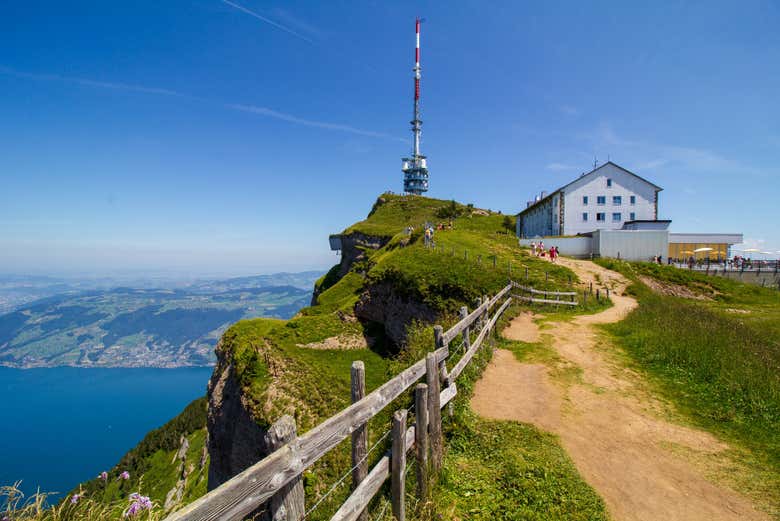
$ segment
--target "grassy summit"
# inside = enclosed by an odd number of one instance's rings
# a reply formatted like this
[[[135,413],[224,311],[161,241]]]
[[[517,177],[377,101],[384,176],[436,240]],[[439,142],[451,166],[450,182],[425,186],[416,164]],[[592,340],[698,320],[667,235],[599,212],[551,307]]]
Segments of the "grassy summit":
[[[472,310],[476,297],[495,293],[508,283],[510,266],[514,277],[524,278],[527,266],[531,285],[561,288],[574,275],[567,269],[528,255],[526,250],[518,248],[516,238],[504,225],[505,216],[452,202],[421,197],[381,195],[366,219],[344,230],[343,235],[358,234],[380,237],[385,245],[377,250],[366,249],[364,257],[353,264],[344,277],[338,278],[338,265],[317,282],[318,296],[316,305],[304,309],[295,317],[287,321],[264,319],[243,320],[228,329],[221,341],[222,354],[234,363],[246,404],[259,424],[268,426],[285,413],[295,416],[300,434],[350,404],[350,367],[353,360],[362,360],[366,365],[367,388],[370,392],[432,349],[432,323],[410,323],[405,345],[394,345],[382,334],[382,325],[363,321],[356,316],[355,307],[362,296],[381,286],[412,302],[421,303],[434,311],[444,326],[454,323],[459,306],[466,305]],[[348,441],[340,446],[304,475],[308,498],[317,498],[348,467]],[[452,228],[435,232],[436,250],[424,248],[421,225],[426,222],[452,224]],[[370,444],[375,443],[388,427],[392,405],[371,421]],[[330,513],[349,491],[344,486],[318,509]],[[409,225],[415,229],[411,236],[406,232]]]
[[[244,392],[251,399],[256,420],[270,424],[284,412],[294,414],[302,429],[310,428],[326,415],[348,404],[350,361],[360,359],[366,362],[370,388],[379,385],[395,371],[391,360],[377,354],[385,352],[372,326],[355,319],[354,308],[361,295],[371,287],[381,284],[391,287],[397,294],[429,306],[446,322],[452,320],[461,305],[473,307],[476,297],[494,293],[507,284],[510,266],[515,276],[524,277],[528,267],[530,285],[544,286],[547,271],[549,287],[562,287],[573,275],[570,270],[530,256],[517,246],[516,238],[503,226],[504,216],[452,202],[421,197],[381,195],[366,219],[346,229],[343,234],[361,233],[385,238],[387,244],[380,249],[366,251],[365,259],[354,264],[346,275],[339,279],[335,268],[316,283],[320,292],[315,306],[305,308],[293,319],[286,321],[263,319],[244,320],[231,327],[222,338],[222,348],[235,362]],[[424,248],[421,225],[425,222],[452,224],[452,229],[435,231],[436,250]],[[325,389],[315,385],[323,378],[330,383]],[[410,237],[405,230],[408,226],[415,227]],[[283,390],[284,399],[280,400],[278,390]],[[405,346],[395,346],[394,353]]]

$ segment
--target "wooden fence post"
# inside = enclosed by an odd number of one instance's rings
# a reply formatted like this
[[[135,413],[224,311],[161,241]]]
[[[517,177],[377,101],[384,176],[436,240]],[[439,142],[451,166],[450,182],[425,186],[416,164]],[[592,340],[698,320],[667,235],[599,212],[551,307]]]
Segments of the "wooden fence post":
[[[481,323],[482,315],[480,314],[475,321],[476,326],[478,330],[481,330]],[[479,297],[476,300],[476,308],[479,308],[482,304],[482,299],[483,298]]]
[[[528,280],[529,276],[529,272],[528,267],[525,267],[525,279]]]
[[[496,266],[497,260],[497,255],[494,255],[493,258],[493,267],[495,270]]]
[[[443,330],[442,326],[436,325],[434,328],[434,341],[435,349],[440,349],[438,348],[444,347]],[[446,364],[446,360],[442,359],[439,363],[439,367],[440,377],[442,382],[446,379],[448,374]]]
[[[279,490],[270,500],[270,512],[272,521],[296,521],[302,518],[305,512],[304,499],[305,501],[303,483],[300,475]],[[270,450],[274,451],[294,440],[297,436],[295,420],[289,415],[284,415],[270,427],[266,435],[266,442]]]
[[[435,325],[434,328],[434,344],[436,349],[443,346],[443,342],[442,338],[443,334],[443,327],[440,325]]]
[[[428,417],[433,470],[437,471],[440,469],[443,455],[440,397],[440,388],[439,371],[437,366],[435,353],[431,352],[426,355],[426,380],[428,387],[428,409],[429,413]]]
[[[466,325],[462,333],[462,339],[464,346],[464,352],[468,350],[470,346],[470,335],[471,327]],[[466,306],[462,306],[459,311],[459,316],[461,320],[466,318],[468,315],[468,309]]]
[[[406,433],[407,411],[403,409],[395,412],[393,416],[392,429],[391,472],[391,493],[392,511],[393,515],[397,521],[405,521],[405,478],[406,456],[406,445],[405,441]]]
[[[363,423],[353,431],[351,438],[352,456],[352,480],[353,490],[364,480],[368,472],[367,450],[368,440],[368,427],[367,423]],[[352,404],[365,397],[365,367],[363,361],[353,361],[351,368],[351,396]],[[360,521],[367,521],[368,517],[368,513],[364,511],[356,518]]]
[[[600,301],[600,291],[597,287],[596,294],[596,300],[599,301]]]
[[[545,271],[545,281],[547,284],[549,276],[549,275],[547,271]]]
[[[482,326],[484,326],[489,320],[489,311],[487,307],[486,307],[483,313],[482,322]],[[487,295],[483,295],[483,303],[488,302],[491,298]]]
[[[606,288],[606,296],[608,300],[610,297],[610,289],[608,288]]]
[[[428,493],[428,453],[429,449],[428,436],[428,385],[421,383],[415,387],[415,445],[417,464],[418,495],[422,505],[427,501]]]

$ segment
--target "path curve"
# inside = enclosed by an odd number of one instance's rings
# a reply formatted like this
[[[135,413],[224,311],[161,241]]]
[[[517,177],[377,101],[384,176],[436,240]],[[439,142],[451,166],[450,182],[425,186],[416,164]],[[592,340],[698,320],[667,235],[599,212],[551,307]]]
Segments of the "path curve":
[[[476,386],[471,403],[473,409],[483,417],[526,422],[557,435],[583,477],[604,499],[612,518],[619,521],[667,521],[766,520],[769,516],[756,510],[748,500],[725,486],[711,482],[679,451],[672,451],[671,447],[680,446],[704,455],[720,452],[728,447],[707,432],[671,423],[663,417],[668,406],[650,394],[638,375],[617,362],[605,348],[605,340],[592,325],[619,321],[638,304],[634,299],[622,294],[628,281],[620,275],[590,262],[561,259],[561,263],[574,271],[582,281],[610,287],[614,306],[597,314],[579,316],[568,322],[553,323],[541,335],[551,335],[552,347],[563,365],[582,369],[581,380],[567,385],[559,385],[550,375],[551,368],[544,364],[519,362],[511,352],[499,349]],[[510,325],[515,336],[519,327],[534,328],[525,316]],[[511,399],[496,400],[499,396]]]

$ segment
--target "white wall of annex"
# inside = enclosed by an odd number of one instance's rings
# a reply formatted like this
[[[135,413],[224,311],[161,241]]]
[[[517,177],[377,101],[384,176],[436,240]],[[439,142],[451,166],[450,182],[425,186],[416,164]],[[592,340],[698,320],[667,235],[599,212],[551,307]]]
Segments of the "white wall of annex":
[[[620,258],[625,260],[644,261],[649,261],[656,255],[666,256],[668,249],[668,231],[661,230],[630,231],[626,230],[600,230],[593,233],[593,252],[603,257]]]

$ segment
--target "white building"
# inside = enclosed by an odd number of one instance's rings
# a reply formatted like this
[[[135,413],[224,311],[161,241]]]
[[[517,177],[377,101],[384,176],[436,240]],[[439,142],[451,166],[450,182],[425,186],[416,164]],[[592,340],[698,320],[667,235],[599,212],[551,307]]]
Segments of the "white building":
[[[742,234],[675,234],[668,231],[671,220],[658,220],[658,194],[662,188],[611,162],[607,162],[549,194],[545,192],[528,202],[526,208],[517,215],[516,229],[521,245],[528,246],[541,236],[546,247],[557,246],[562,254],[577,257],[614,257],[629,260],[649,260],[655,256],[684,260],[693,257],[699,259],[722,260],[731,256],[730,246],[742,242]]]
[[[517,215],[517,236],[524,238],[586,234],[598,230],[612,230],[623,229],[625,223],[633,221],[656,221],[658,217],[658,193],[663,189],[610,161],[600,166],[549,194],[544,192],[528,203],[526,208]]]

